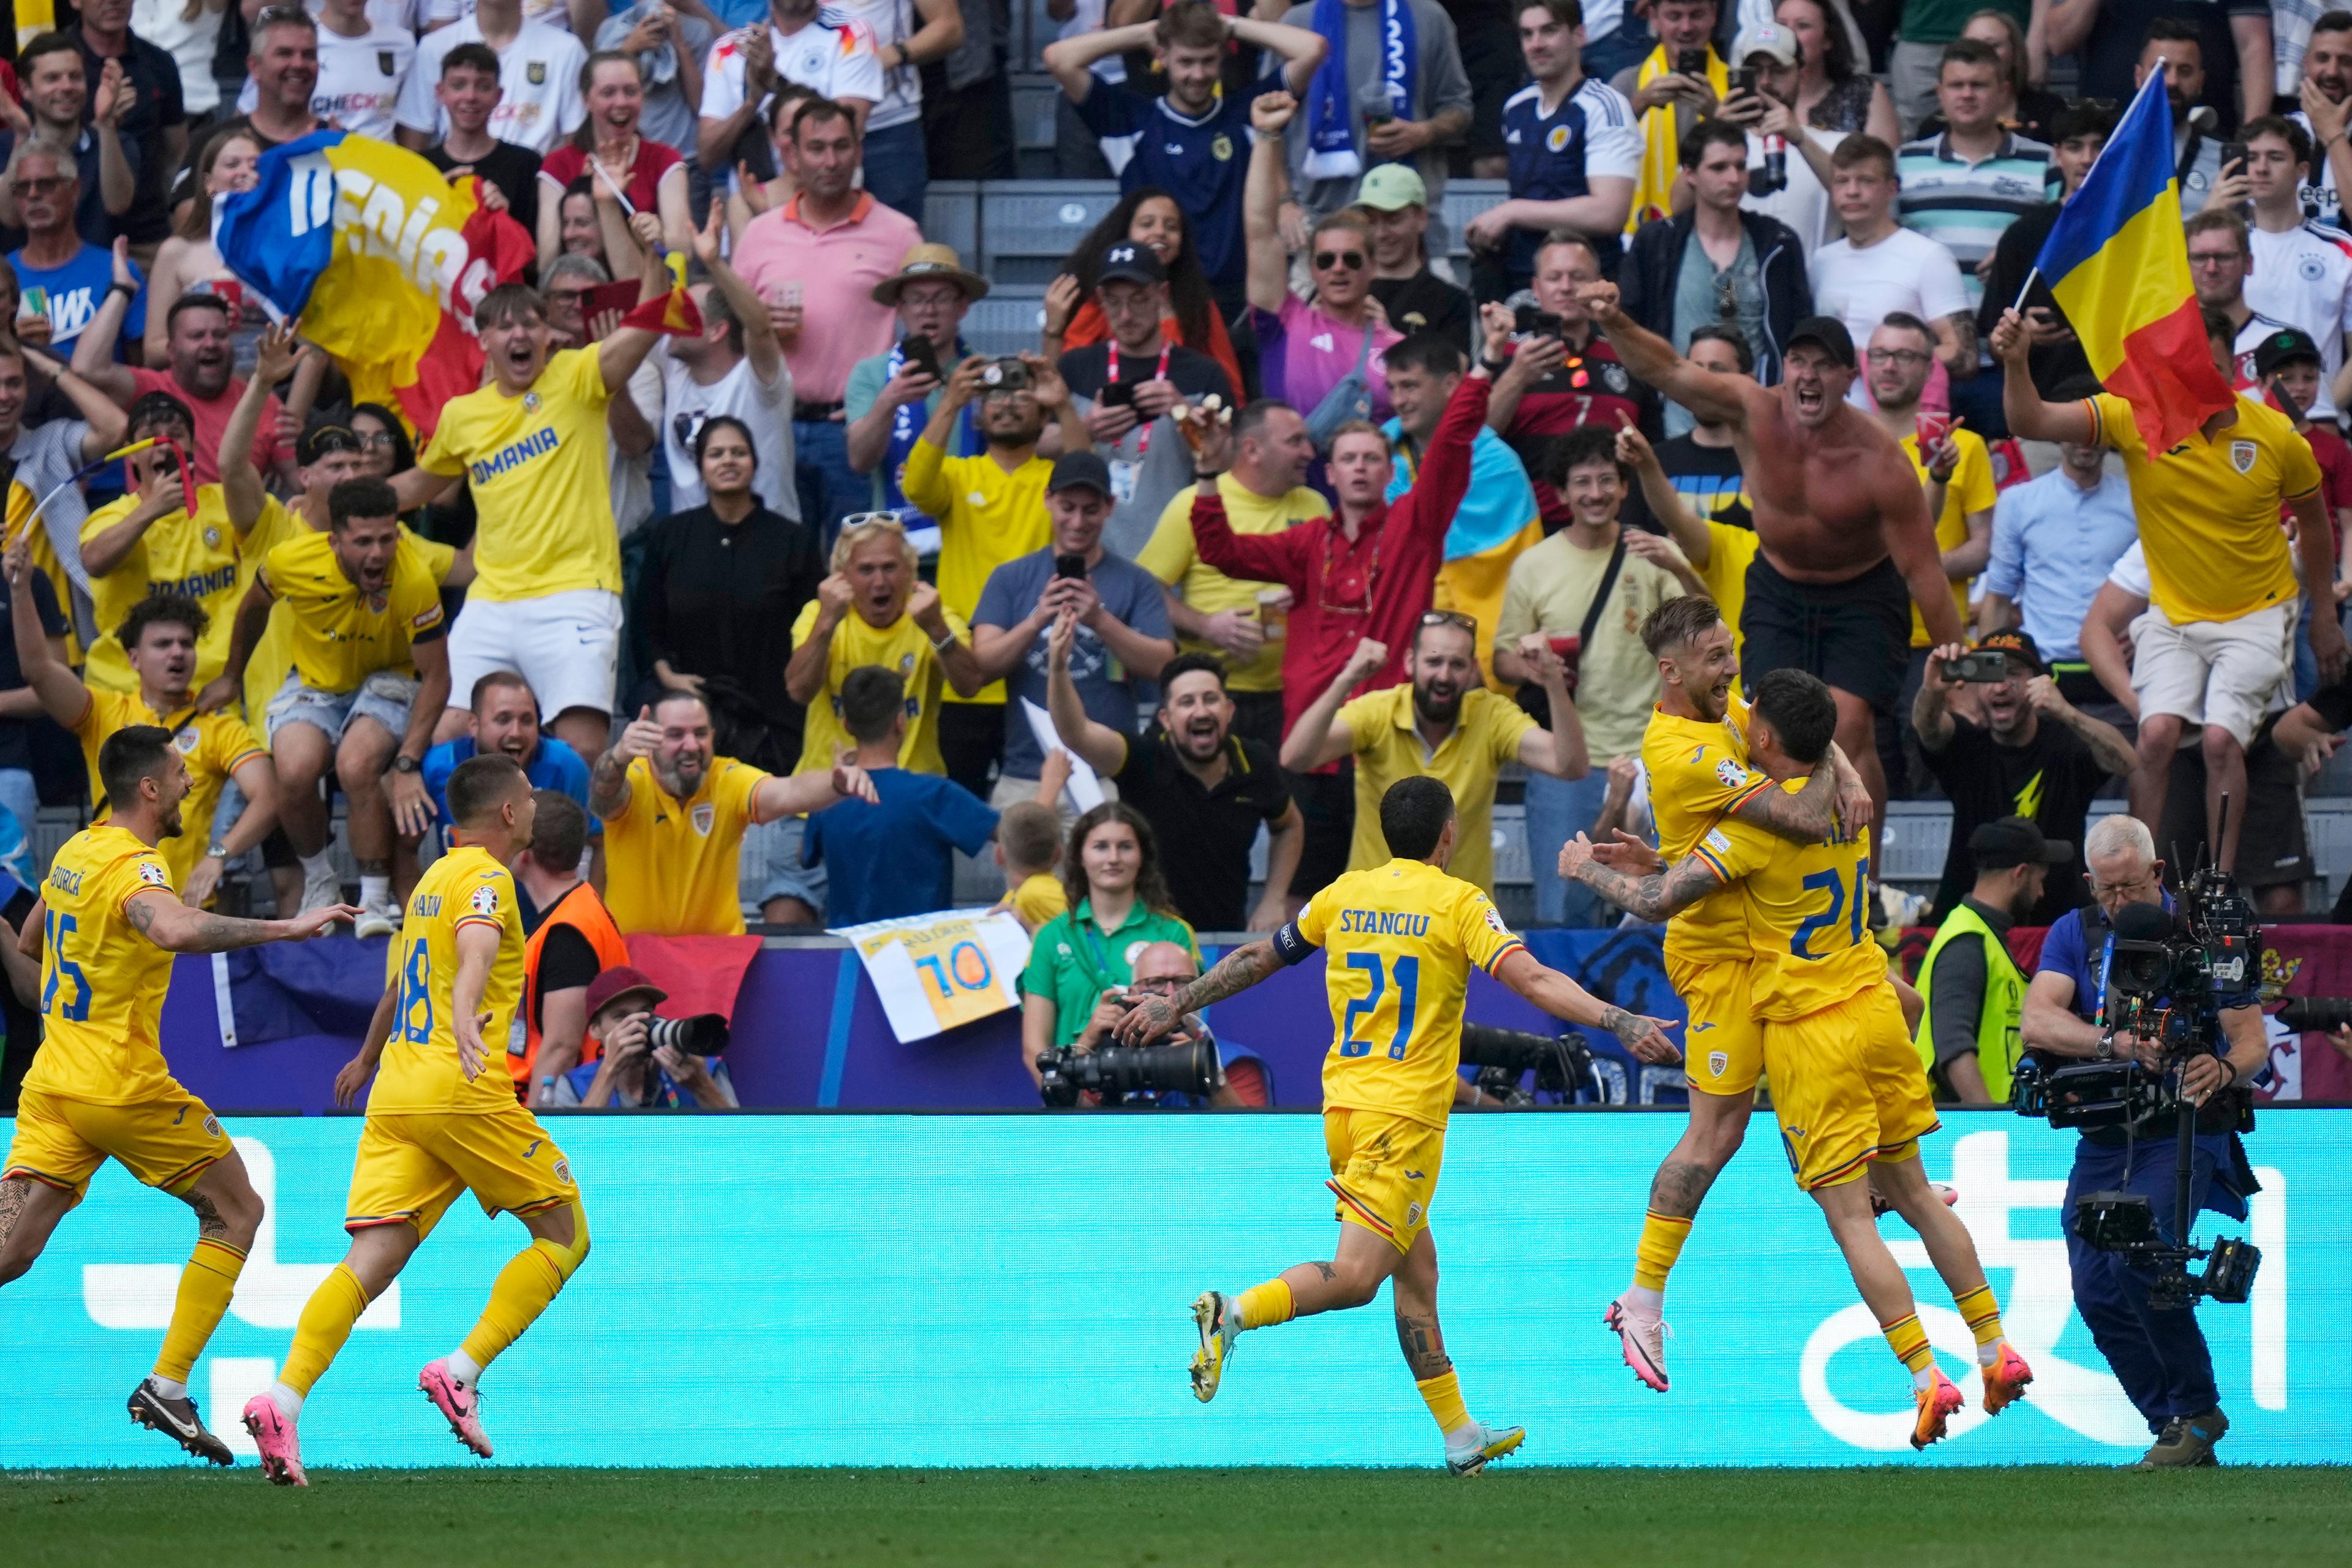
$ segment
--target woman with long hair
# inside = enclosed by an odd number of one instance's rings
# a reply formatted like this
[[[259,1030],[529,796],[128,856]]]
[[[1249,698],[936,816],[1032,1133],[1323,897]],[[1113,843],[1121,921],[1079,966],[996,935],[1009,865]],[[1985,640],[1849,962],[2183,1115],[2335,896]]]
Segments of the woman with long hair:
[[[1970,14],[1959,36],[1991,46],[2000,58],[1997,85],[2002,98],[1996,109],[1996,119],[2023,136],[2046,142],[2054,142],[2056,120],[2068,105],[2063,98],[2031,84],[2032,62],[2025,29],[2007,12],[1989,7]],[[1916,134],[1921,137],[1941,134],[1948,127],[1939,111],[1922,122]]]
[[[1192,928],[1172,910],[1151,827],[1133,806],[1109,800],[1079,816],[1071,830],[1060,871],[1070,909],[1045,923],[1036,934],[1024,975],[1023,1062],[1034,1081],[1042,1081],[1034,1060],[1041,1051],[1067,1047],[1083,1037],[1089,1046],[1108,1027],[1103,1010],[1124,1013],[1123,995],[1133,982],[1135,957],[1153,942],[1171,942],[1200,956]]]
[[[236,308],[236,371],[249,375],[257,357],[259,336],[268,319],[257,301],[247,297],[243,285],[225,266],[211,236],[215,199],[255,187],[262,145],[249,129],[235,125],[216,132],[204,145],[196,164],[195,194],[182,222],[159,247],[147,286],[149,310],[143,342],[149,364],[167,363],[170,308],[184,293],[204,291],[225,293]]]
[[[679,153],[640,133],[644,103],[643,69],[636,56],[615,50],[597,50],[580,68],[580,89],[588,113],[571,139],[551,150],[541,166],[540,178],[554,188],[541,193],[537,239],[540,266],[577,247],[565,237],[562,211],[576,205],[568,195],[583,179],[598,219],[604,259],[615,277],[635,277],[641,271],[640,247],[629,220],[643,213],[657,219],[663,246],[673,254],[688,253],[691,238],[688,172]]]
[[[353,405],[348,424],[361,444],[362,476],[388,480],[415,467],[415,450],[407,428],[392,410],[380,404],[363,402]]]
[[[1144,186],[1128,194],[1071,253],[1066,272],[1055,279],[1046,294],[1044,351],[1048,358],[1105,340],[1109,330],[1095,296],[1103,255],[1114,243],[1129,242],[1152,249],[1168,274],[1171,315],[1163,330],[1171,342],[1212,356],[1238,394],[1244,383],[1228,332],[1192,244],[1191,227],[1174,198],[1159,187]]]
[[[1895,148],[1902,142],[1895,105],[1886,89],[1861,68],[1868,57],[1859,52],[1859,34],[1847,12],[1833,0],[1778,0],[1774,18],[1792,33],[1801,51],[1800,91],[1794,108],[1804,124],[1825,132],[1867,132]]]

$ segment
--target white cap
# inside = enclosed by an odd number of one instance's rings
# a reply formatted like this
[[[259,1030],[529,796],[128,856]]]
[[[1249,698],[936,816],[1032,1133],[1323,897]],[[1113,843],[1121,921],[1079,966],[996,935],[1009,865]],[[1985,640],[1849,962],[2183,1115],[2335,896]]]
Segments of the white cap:
[[[1755,24],[1741,30],[1736,38],[1727,62],[1733,66],[1744,66],[1755,54],[1768,55],[1786,67],[1800,64],[1801,53],[1796,37],[1790,29],[1776,23],[1768,21]]]

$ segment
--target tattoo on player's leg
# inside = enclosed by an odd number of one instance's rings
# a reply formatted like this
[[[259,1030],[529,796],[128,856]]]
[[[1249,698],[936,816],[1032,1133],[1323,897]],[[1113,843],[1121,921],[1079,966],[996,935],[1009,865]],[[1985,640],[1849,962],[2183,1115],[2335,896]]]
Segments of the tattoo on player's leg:
[[[1318,1261],[1313,1265],[1320,1273],[1324,1282],[1330,1283],[1337,1279],[1337,1271],[1333,1264],[1328,1262]]]
[[[1676,1217],[1694,1216],[1712,1183],[1713,1174],[1703,1163],[1669,1160],[1657,1170],[1650,1193],[1649,1206],[1656,1212]]]
[[[184,1200],[194,1212],[199,1221],[200,1237],[215,1238],[225,1237],[228,1234],[229,1226],[212,1200],[201,1192],[192,1191],[184,1194]]]
[[[1437,1343],[1436,1319],[1433,1316],[1401,1313],[1395,1315],[1395,1324],[1401,1349],[1416,1381],[1424,1381],[1444,1375],[1451,1367],[1450,1360]]]
[[[4,1251],[30,1195],[32,1184],[22,1177],[0,1183],[0,1251]]]

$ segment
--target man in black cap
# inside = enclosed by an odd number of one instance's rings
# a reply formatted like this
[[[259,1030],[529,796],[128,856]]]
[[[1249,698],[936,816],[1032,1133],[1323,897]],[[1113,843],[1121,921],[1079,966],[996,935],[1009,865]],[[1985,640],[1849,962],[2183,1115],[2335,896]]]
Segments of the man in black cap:
[[[1158,255],[1147,246],[1124,240],[1105,251],[1095,297],[1108,329],[1105,341],[1065,353],[1058,363],[1095,446],[1110,468],[1114,506],[1104,537],[1112,552],[1132,559],[1140,554],[1169,500],[1192,481],[1192,453],[1171,415],[1180,406],[1215,395],[1223,407],[1234,406],[1235,390],[1213,358],[1170,341],[1161,327],[1171,310],[1166,273]]]
[[[2074,843],[2050,841],[2024,816],[2006,816],[1977,826],[1965,842],[1975,868],[1974,887],[1943,921],[1920,967],[1916,986],[1926,1003],[1914,1039],[1940,1103],[2005,1104],[2021,1049],[2021,1029],[2026,979],[2006,949],[2006,935],[2039,903],[2053,867],[2079,866]]]
[[[1139,698],[1177,652],[1160,583],[1132,562],[1105,552],[1101,537],[1114,503],[1111,467],[1097,452],[1088,449],[1066,453],[1054,463],[1044,498],[1052,536],[1045,548],[1005,562],[991,573],[971,621],[974,655],[988,679],[1006,682],[1005,751],[992,802],[998,809],[1034,795],[1044,756],[1024,702],[1048,710],[1048,632],[1069,639],[1069,673],[1088,717],[1126,735],[1135,734]]]
[[[1743,677],[1751,682],[1777,668],[1801,668],[1829,684],[1838,705],[1837,742],[1882,809],[1887,788],[1875,747],[1875,716],[1893,711],[1909,660],[1910,604],[1916,604],[1933,646],[1961,642],[1966,634],[1947,579],[1923,489],[1904,449],[1864,411],[1845,401],[1857,366],[1851,335],[1837,318],[1814,314],[1797,322],[1783,342],[1782,380],[1773,386],[1702,368],[1622,309],[1616,285],[1597,281],[1581,286],[1580,296],[1629,372],[1706,422],[1729,426],[1746,479],[1759,550],[1748,573],[1741,620]]]
[[[2058,690],[2031,635],[2015,628],[1991,633],[1976,643],[1974,652],[2000,656],[2002,671],[1994,679],[1963,677],[1958,667],[1969,649],[1953,644],[1931,650],[1911,717],[1923,753],[1954,805],[1948,857],[1929,921],[1939,922],[1960,902],[1972,877],[1969,850],[1979,827],[2000,819],[2028,818],[2045,835],[2074,845],[2083,839],[2088,805],[2111,776],[2128,776],[2137,760],[2133,744],[2113,727],[2075,709]],[[2086,900],[2084,866],[2078,858],[2068,860],[2027,912],[2028,924],[2047,925]],[[1963,680],[1976,695],[1980,722],[1953,713],[1950,700]]]

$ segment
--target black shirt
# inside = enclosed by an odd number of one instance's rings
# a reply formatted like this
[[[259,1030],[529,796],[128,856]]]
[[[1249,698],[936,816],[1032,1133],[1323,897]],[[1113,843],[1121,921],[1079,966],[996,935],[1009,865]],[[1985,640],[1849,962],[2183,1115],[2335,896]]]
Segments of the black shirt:
[[[1235,395],[1221,367],[1207,354],[1178,345],[1168,344],[1166,379],[1187,399],[1195,401],[1213,392],[1229,406],[1235,404]],[[1097,401],[1103,387],[1110,382],[1109,357],[1117,345],[1108,340],[1065,353],[1057,366],[1072,395]],[[1148,354],[1119,353],[1118,382],[1132,385],[1156,378],[1160,354],[1157,352]]]
[[[2045,926],[2087,900],[2082,846],[2088,805],[2109,776],[2094,757],[2087,743],[2069,729],[2044,717],[2037,720],[2032,739],[2020,748],[1997,744],[1985,728],[1954,716],[1952,738],[1941,751],[1926,751],[1929,766],[1953,802],[1954,813],[1946,863],[1929,922],[1938,924],[1975,884],[1975,872],[1966,842],[1975,827],[2006,816],[2030,816],[2047,838],[2070,843],[2074,854],[2068,864],[2049,867],[2043,897],[2024,923]]]
[[[0,720],[0,769],[31,770],[33,763],[28,734],[35,720]],[[29,575],[32,596],[45,635],[52,638],[65,636],[68,629],[46,573],[35,572]],[[16,690],[26,686],[16,651],[9,607],[0,603],[0,690]],[[28,822],[20,825],[29,840],[36,825]]]
[[[1163,731],[1156,723],[1145,736],[1129,742],[1127,759],[1116,776],[1121,799],[1139,811],[1152,826],[1160,862],[1176,910],[1197,931],[1245,930],[1250,851],[1259,826],[1281,817],[1291,802],[1273,750],[1257,741],[1229,735],[1225,744],[1227,773],[1212,791],[1183,765]]]
[[[2179,17],[2198,26],[2205,76],[2202,102],[2216,110],[2222,133],[2234,130],[2239,121],[2238,56],[2229,20],[2235,15],[2270,16],[2270,6],[2262,0],[2103,0],[2079,56],[2078,93],[2128,104],[2137,88],[2133,74],[2142,54],[2148,24],[2160,17]]]
[[[1662,469],[1680,495],[1702,519],[1749,528],[1753,526],[1744,490],[1743,468],[1736,446],[1712,447],[1700,445],[1691,434],[1654,442],[1654,449]],[[1638,485],[1631,487],[1620,517],[1626,525],[1660,531]]]
[[[1409,279],[1373,279],[1370,290],[1386,312],[1391,325],[1401,333],[1432,331],[1461,346],[1471,342],[1476,310],[1468,292],[1438,278],[1426,266]]]
[[[728,748],[725,752],[775,772],[790,772],[800,755],[804,711],[784,690],[793,623],[827,573],[813,531],[762,507],[735,524],[723,523],[707,504],[656,523],[642,583],[641,618],[652,658],[666,659],[676,672],[705,677],[716,719],[730,707],[727,686],[771,729],[770,744],[756,757]]]
[[[120,60],[134,100],[119,124],[119,132],[134,176],[135,193],[131,205],[117,221],[117,233],[137,244],[159,242],[170,234],[169,210],[163,195],[174,170],[166,167],[165,132],[186,123],[181,79],[176,59],[165,50],[135,36],[128,36],[127,52]],[[83,59],[89,98],[95,97],[105,58],[95,52],[78,25],[71,33]]]
[[[2066,316],[2036,268],[2037,256],[2063,207],[2054,202],[2026,211],[2013,222],[1998,241],[1978,321],[1979,333],[1987,342],[2004,312],[2014,305],[2030,275],[2034,280],[2025,298],[2026,309],[2050,309],[2063,324]],[[2060,400],[2059,389],[2072,379],[2095,374],[2078,341],[2032,347],[2029,357],[2032,380],[2044,399]]]
[[[444,174],[454,166],[470,166],[476,174],[504,194],[511,215],[528,232],[535,235],[540,155],[525,147],[497,141],[489,153],[467,161],[450,157],[441,143],[427,149],[422,155]]]

